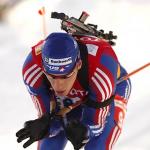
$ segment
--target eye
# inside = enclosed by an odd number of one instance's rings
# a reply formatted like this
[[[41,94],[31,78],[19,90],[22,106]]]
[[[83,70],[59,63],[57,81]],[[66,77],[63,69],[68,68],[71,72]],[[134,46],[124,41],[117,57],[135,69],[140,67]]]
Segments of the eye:
[[[69,77],[65,75],[66,76],[57,76],[51,75],[47,75],[47,78],[50,79],[65,79],[69,78]]]
[[[75,70],[73,71],[67,75],[58,76],[50,74],[46,74],[45,72],[46,77],[51,80],[52,79],[67,79],[71,77],[75,72]]]

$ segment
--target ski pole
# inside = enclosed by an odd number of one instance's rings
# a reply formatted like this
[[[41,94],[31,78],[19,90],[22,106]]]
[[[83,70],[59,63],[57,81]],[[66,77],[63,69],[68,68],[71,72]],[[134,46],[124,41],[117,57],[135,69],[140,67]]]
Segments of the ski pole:
[[[46,27],[45,13],[45,7],[43,6],[42,8],[38,10],[39,15],[43,16],[42,17],[42,25],[43,35],[44,40],[47,34]]]
[[[131,76],[142,70],[147,67],[150,66],[150,63],[148,63],[134,70],[121,78],[117,81],[117,84],[121,83],[122,81],[126,80]]]

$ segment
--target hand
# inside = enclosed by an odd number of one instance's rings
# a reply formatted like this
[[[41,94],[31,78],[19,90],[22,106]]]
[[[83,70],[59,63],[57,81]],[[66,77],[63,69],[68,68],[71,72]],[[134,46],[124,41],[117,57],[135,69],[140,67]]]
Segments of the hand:
[[[87,127],[80,122],[78,121],[73,121],[69,123],[68,123],[65,129],[67,139],[70,140],[70,141],[73,145],[75,150],[78,150],[84,146],[89,140],[89,132]]]
[[[18,136],[17,142],[19,143],[28,138],[30,139],[22,146],[25,148],[29,146],[34,142],[39,140],[45,137],[48,132],[51,121],[51,115],[48,113],[47,113],[42,116],[42,117],[38,119],[32,120],[25,122],[24,127],[25,128],[23,128],[16,133],[17,138]]]

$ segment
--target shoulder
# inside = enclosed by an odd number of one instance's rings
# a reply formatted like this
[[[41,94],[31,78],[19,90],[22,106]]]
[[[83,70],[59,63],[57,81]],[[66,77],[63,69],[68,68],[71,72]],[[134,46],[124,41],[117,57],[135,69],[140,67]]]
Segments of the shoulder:
[[[32,53],[31,51],[33,59],[37,65],[40,65],[38,66],[42,67],[42,59],[41,55],[42,51],[42,48],[44,44],[44,40],[40,40],[42,41],[39,41],[36,45],[32,46]]]
[[[88,53],[88,63],[89,69],[88,67],[90,86],[98,92],[96,93],[102,93],[97,95],[101,95],[101,99],[105,99],[109,97],[113,92],[115,88],[115,84],[117,76],[118,66],[119,64],[118,59],[113,49],[110,44],[106,41],[102,39],[96,38],[98,37],[86,36],[81,36],[83,37],[78,37],[77,40],[85,45],[86,45]]]
[[[76,40],[78,41],[86,46],[88,53],[88,62],[90,62],[90,66],[91,66],[90,68],[95,70],[95,67],[102,66],[102,65],[109,70],[113,70],[110,68],[114,68],[119,62],[118,63],[118,59],[113,49],[110,44],[106,41],[102,39],[92,36],[78,36],[74,38],[78,39]],[[82,51],[81,49],[80,51]],[[92,62],[92,66],[91,64]]]
[[[43,73],[41,61],[41,47],[43,42],[40,41],[39,43],[32,47],[32,49],[26,58],[22,69],[23,81],[24,79],[25,84],[31,87],[37,88],[35,87],[37,87],[41,84],[43,76]]]
[[[114,51],[111,46],[106,40],[100,38],[94,37],[96,36],[82,35],[77,35],[79,36],[74,36],[74,37],[76,40],[84,45],[86,45],[88,52],[89,55],[95,57],[101,57],[103,54],[108,55],[116,60],[117,60],[117,57]]]

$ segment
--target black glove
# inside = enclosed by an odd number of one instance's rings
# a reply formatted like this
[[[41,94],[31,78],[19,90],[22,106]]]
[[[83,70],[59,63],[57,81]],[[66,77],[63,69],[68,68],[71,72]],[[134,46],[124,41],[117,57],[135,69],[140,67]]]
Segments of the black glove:
[[[38,119],[32,120],[25,122],[24,127],[25,128],[23,128],[16,133],[17,138],[17,142],[19,143],[28,138],[30,139],[22,146],[25,148],[32,144],[34,142],[39,140],[43,138],[47,135],[49,128],[52,118],[52,115],[48,114],[50,113],[45,113],[42,117]]]
[[[87,127],[80,122],[78,121],[73,121],[69,123],[68,123],[65,129],[67,139],[73,144],[75,150],[78,150],[84,146],[89,140],[89,132]]]

